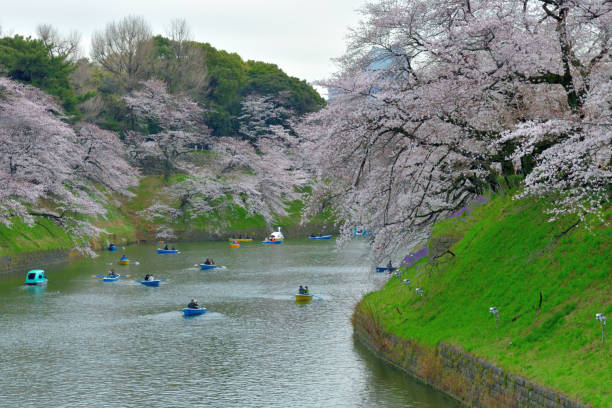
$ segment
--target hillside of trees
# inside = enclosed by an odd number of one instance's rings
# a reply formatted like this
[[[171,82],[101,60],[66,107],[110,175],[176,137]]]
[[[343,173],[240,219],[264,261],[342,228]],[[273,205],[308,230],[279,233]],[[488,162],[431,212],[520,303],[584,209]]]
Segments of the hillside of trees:
[[[79,54],[79,35],[62,36],[53,26],[40,25],[35,39],[18,35],[0,38],[0,179],[3,186],[0,209],[5,235],[14,241],[13,230],[52,224],[73,237],[75,246],[87,253],[87,239],[109,230],[108,217],[116,217],[125,205],[133,210],[129,217],[115,223],[154,227],[152,232],[160,239],[176,238],[176,231],[194,228],[228,227],[210,218],[215,214],[240,213],[244,219],[256,219],[261,228],[293,213],[312,174],[299,152],[304,150],[294,128],[301,116],[319,109],[326,103],[306,81],[288,76],[277,65],[255,61],[243,61],[239,55],[216,49],[209,44],[193,41],[184,20],[174,20],[165,35],[153,35],[149,24],[140,17],[128,17],[110,24],[93,34],[89,59]],[[138,187],[146,179],[147,185],[156,185],[154,193]],[[149,195],[145,200],[137,195],[142,191]],[[232,219],[234,227],[242,222]]]

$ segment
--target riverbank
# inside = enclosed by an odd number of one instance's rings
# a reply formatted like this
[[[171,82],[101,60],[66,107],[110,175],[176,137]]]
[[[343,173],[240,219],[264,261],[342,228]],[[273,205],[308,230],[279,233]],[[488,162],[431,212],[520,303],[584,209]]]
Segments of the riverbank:
[[[428,348],[385,332],[372,318],[361,313],[358,308],[353,317],[354,333],[356,339],[378,357],[400,368],[419,380],[452,397],[468,407],[502,408],[510,407],[582,408],[588,408],[588,406],[572,400],[563,394],[537,384],[525,378],[515,375],[469,353],[445,343],[441,342],[433,349]]]
[[[111,243],[122,246],[160,242],[160,239],[156,236],[162,220],[150,220],[143,216],[143,210],[150,206],[163,187],[174,180],[166,180],[161,176],[149,176],[141,178],[139,185],[131,190],[135,195],[129,198],[115,197],[115,206],[108,206],[106,216],[91,222],[103,231],[98,236],[81,239],[76,238],[49,218],[39,217],[31,227],[18,219],[13,219],[10,226],[0,224],[0,273],[16,271],[64,261],[80,254],[73,249],[78,246],[91,248],[96,251],[104,250]],[[303,204],[299,199],[286,203],[287,215],[275,217],[274,223],[270,227],[261,215],[251,214],[227,200],[227,204],[216,209],[206,216],[185,219],[179,218],[171,225],[176,237],[166,242],[193,242],[225,240],[233,235],[249,235],[261,240],[274,229],[280,227],[287,238],[304,237],[314,233],[335,233],[336,229],[329,213],[320,214],[309,223],[301,224]]]
[[[429,256],[402,272],[401,278],[391,278],[382,290],[367,295],[356,309],[354,320],[356,337],[387,359],[472,406],[495,407],[518,406],[573,406],[583,404],[595,407],[612,406],[612,394],[608,385],[612,382],[611,345],[601,341],[601,324],[595,318],[596,313],[612,314],[611,290],[612,276],[610,208],[604,214],[605,221],[590,220],[588,227],[571,218],[548,222],[545,202],[530,200],[515,201],[509,196],[499,196],[460,217],[446,220],[435,227],[429,242]],[[499,309],[499,328],[490,307]],[[524,383],[527,395],[514,383]],[[423,289],[423,296],[417,295],[416,288]],[[452,355],[461,355],[459,364]]]

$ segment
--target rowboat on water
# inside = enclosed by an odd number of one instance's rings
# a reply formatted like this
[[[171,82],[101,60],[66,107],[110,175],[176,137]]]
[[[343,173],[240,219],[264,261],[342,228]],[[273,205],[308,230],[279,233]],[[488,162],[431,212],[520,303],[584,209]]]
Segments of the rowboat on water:
[[[295,296],[295,301],[298,302],[307,302],[312,300],[313,296],[312,294],[302,294],[296,293]]]
[[[109,245],[108,250],[111,251],[116,251],[117,247],[114,245]]]
[[[376,267],[376,272],[378,273],[382,273],[387,272],[391,273],[397,269],[399,268],[393,267]]]
[[[185,308],[182,310],[184,314],[184,316],[192,316],[201,315],[205,313],[207,313],[207,309],[202,307],[198,309],[190,308]]]
[[[308,238],[312,240],[327,240],[331,239],[332,235],[320,235],[316,236],[312,235],[308,237]]]
[[[214,269],[217,268],[217,265],[211,264],[200,264],[201,271],[202,270]]]
[[[115,276],[112,276],[108,275],[110,276],[105,276],[102,278],[103,282],[114,282],[118,281],[120,276],[119,275]]]
[[[236,240],[232,240],[234,241],[231,241],[229,245],[231,249],[232,248],[239,248],[240,246],[239,242]]]
[[[159,254],[176,254],[180,253],[179,250],[173,249],[159,249],[158,247],[157,252]]]
[[[283,241],[281,240],[273,240],[267,239],[263,241],[262,240],[262,244],[282,244]]]
[[[140,280],[136,281],[146,286],[155,287],[157,287],[161,284],[159,283],[163,280],[157,279],[153,279],[155,280]]]
[[[48,281],[44,270],[31,270],[27,273],[25,283],[27,285],[43,285],[47,284]]]
[[[121,265],[129,265],[129,258],[128,260],[126,256],[124,256],[119,260],[118,264]]]

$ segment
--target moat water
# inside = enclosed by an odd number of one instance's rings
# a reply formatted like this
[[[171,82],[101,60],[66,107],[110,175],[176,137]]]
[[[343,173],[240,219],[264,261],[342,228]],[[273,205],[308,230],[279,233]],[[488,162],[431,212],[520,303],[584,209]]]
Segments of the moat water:
[[[79,259],[56,265],[39,267],[46,270],[49,280],[47,287],[25,287],[25,273],[0,275],[0,407],[399,407],[452,408],[460,406],[444,395],[412,379],[402,372],[376,358],[354,341],[350,318],[355,304],[366,293],[380,287],[389,276],[375,273],[367,257],[367,243],[357,241],[339,252],[331,241],[289,240],[281,245],[267,247],[257,242],[243,244],[241,248],[230,248],[227,242],[177,244],[180,254],[157,255],[153,245],[132,246],[113,252],[104,252],[96,259]],[[210,312],[201,316],[185,318],[181,311],[191,298],[197,298]],[[319,297],[306,304],[296,304],[293,297],[299,284],[308,286]],[[147,273],[168,280],[159,287],[146,287],[135,281]],[[111,269],[132,276],[106,284],[96,277]],[[202,271],[197,265],[209,257],[224,268]],[[124,252],[132,262],[131,266],[120,266],[116,263]]]

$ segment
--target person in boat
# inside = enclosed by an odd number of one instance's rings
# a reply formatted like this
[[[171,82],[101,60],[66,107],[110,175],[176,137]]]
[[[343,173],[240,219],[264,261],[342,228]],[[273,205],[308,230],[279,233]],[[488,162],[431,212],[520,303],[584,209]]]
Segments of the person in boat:
[[[247,234],[245,238],[247,239],[251,239],[251,237]]]
[[[108,249],[111,249],[115,247],[116,246],[112,243],[110,243]]]
[[[204,263],[206,265],[211,265],[211,261],[210,258],[207,258]]]
[[[123,261],[127,260],[127,256],[124,254],[121,259],[121,261]]]
[[[243,239],[243,235],[241,234],[239,234],[239,239]]]
[[[304,289],[304,294],[307,295],[309,294],[309,291],[308,286],[305,286]]]
[[[188,303],[187,308],[192,309],[200,309],[201,307],[196,299],[190,299],[192,300]]]
[[[211,257],[210,259],[210,265],[215,265],[215,263],[213,259]]]
[[[390,259],[387,265],[387,267],[389,270],[393,269],[392,262]]]
[[[166,244],[164,248],[164,250],[168,250],[168,245]]]
[[[310,236],[312,238],[316,237],[314,233],[311,233]]]
[[[302,285],[300,285],[298,290],[298,294],[302,294],[306,293],[304,291],[304,289]]]
[[[174,246],[170,249],[173,251],[175,251],[176,250]]]
[[[144,280],[147,281],[153,281],[154,279],[153,275],[151,274],[146,274]]]
[[[109,273],[108,274],[109,277],[114,278],[120,276],[113,270],[115,269],[111,269]]]

